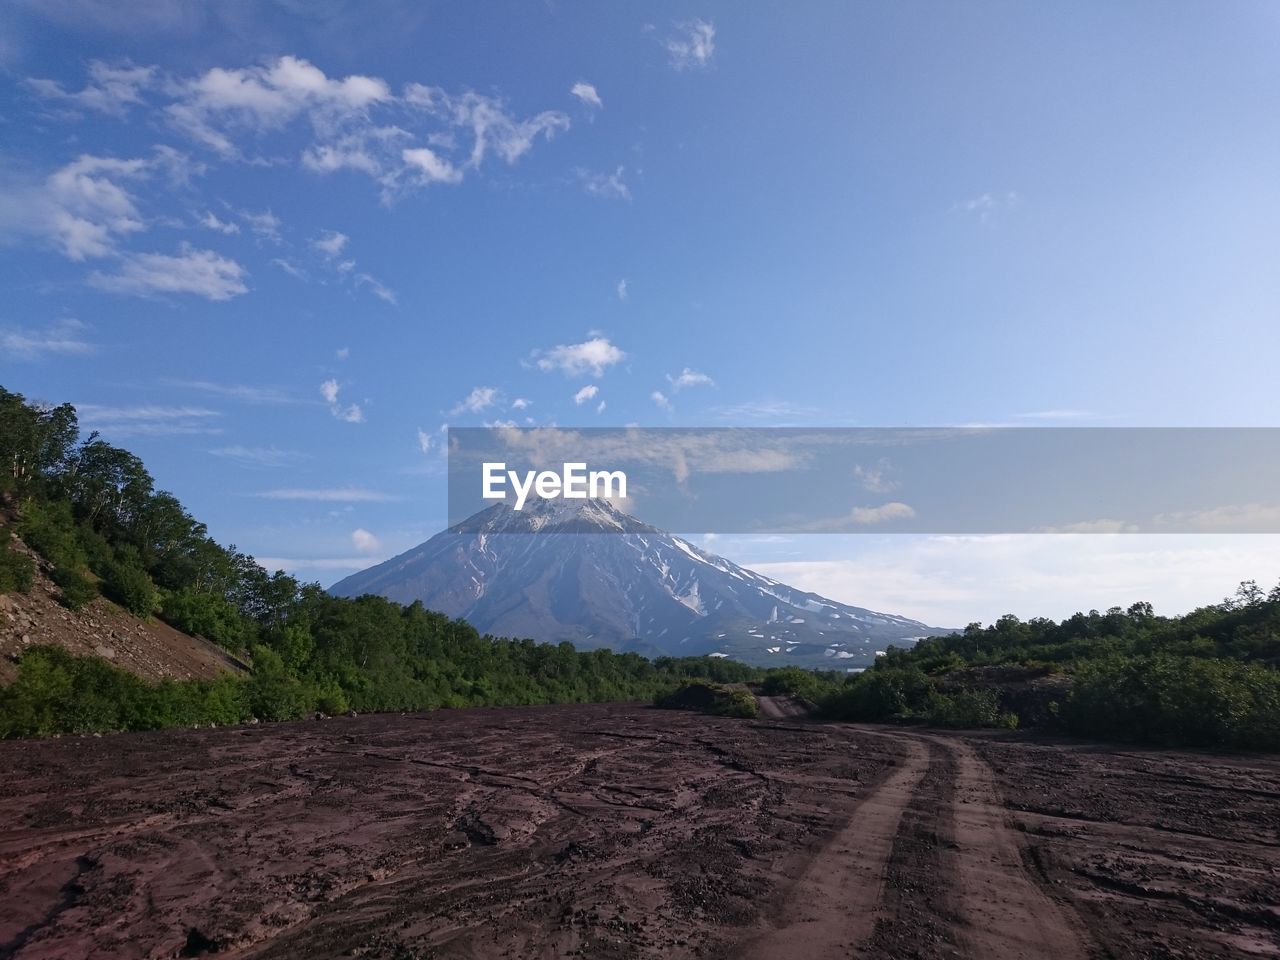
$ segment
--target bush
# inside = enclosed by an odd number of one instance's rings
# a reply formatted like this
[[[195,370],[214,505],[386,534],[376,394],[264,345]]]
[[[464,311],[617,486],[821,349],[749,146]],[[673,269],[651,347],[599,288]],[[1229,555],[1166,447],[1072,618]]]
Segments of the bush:
[[[56,567],[52,574],[52,580],[59,587],[61,603],[73,611],[80,609],[97,597],[99,591],[93,581],[72,567]]]
[[[154,584],[144,570],[139,567],[120,561],[111,561],[104,568],[103,591],[107,596],[129,612],[139,617],[148,618],[160,609],[160,596]]]
[[[1018,727],[1018,718],[1016,714],[1000,711],[998,695],[993,691],[963,689],[951,695],[937,695],[933,700],[925,716],[930,723],[941,726],[965,729],[994,727],[1012,729]]]
[[[211,593],[198,591],[191,587],[175,591],[168,591],[163,594],[160,612],[162,618],[177,629],[189,634],[203,637],[218,644],[231,651],[239,651],[243,645],[245,632],[243,619],[236,607],[224,599]]]
[[[243,682],[230,674],[213,681],[165,681],[155,686],[96,657],[76,657],[59,648],[39,646],[26,651],[20,660],[18,677],[10,686],[0,689],[0,738],[106,731],[145,730],[181,725],[236,723],[247,716]]]
[[[35,577],[35,563],[29,556],[18,552],[10,547],[11,534],[7,529],[0,532],[0,593],[16,592],[27,593],[32,587]]]
[[[1256,664],[1225,660],[1156,655],[1130,657],[1116,656],[1082,666],[1063,712],[1070,730],[1085,735],[1177,745],[1222,746],[1270,750],[1280,749],[1280,671]]]
[[[684,684],[673,692],[655,695],[654,705],[661,708],[692,710],[715,715],[740,718],[755,718],[758,714],[757,700],[749,690],[739,687],[730,687],[702,680],[695,680]]]
[[[833,718],[857,721],[875,721],[911,717],[928,708],[936,694],[929,679],[920,668],[913,666],[876,667],[850,679],[842,690],[823,704],[824,712]]]

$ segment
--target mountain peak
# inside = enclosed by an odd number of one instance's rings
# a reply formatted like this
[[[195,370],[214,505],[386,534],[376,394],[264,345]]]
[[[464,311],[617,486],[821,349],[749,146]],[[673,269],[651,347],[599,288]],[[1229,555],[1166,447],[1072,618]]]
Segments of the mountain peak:
[[[618,533],[658,532],[653,528],[621,510],[608,500],[601,498],[569,499],[561,498],[544,499],[535,497],[528,500],[519,511],[504,501],[480,512],[451,528],[451,532],[480,534],[499,533],[523,534],[534,533]]]
[[[533,499],[519,511],[502,501],[407,552],[335,584],[330,591],[343,597],[374,593],[405,603],[420,600],[430,608],[461,617],[494,636],[528,637],[549,642],[569,641],[583,648],[604,647],[647,654],[728,656],[754,663],[852,669],[866,666],[892,642],[905,647],[921,636],[943,632],[913,620],[844,604],[773,581],[634,518],[604,499]]]

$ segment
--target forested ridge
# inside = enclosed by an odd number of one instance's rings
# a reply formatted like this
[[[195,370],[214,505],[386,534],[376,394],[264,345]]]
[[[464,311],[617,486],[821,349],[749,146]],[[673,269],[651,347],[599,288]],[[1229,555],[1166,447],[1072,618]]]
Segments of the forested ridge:
[[[1148,603],[1075,615],[1060,622],[1005,616],[991,626],[972,624],[961,633],[923,640],[909,650],[891,648],[873,667],[827,695],[822,703],[828,716],[841,719],[932,723],[960,727],[1033,725],[1093,737],[1182,745],[1280,750],[1280,585],[1268,592],[1248,580],[1229,598],[1179,617],[1159,617]]]
[[[140,458],[91,434],[82,438],[73,406],[42,407],[0,387],[0,497],[10,521],[0,528],[0,592],[28,590],[36,573],[32,559],[7,547],[13,530],[49,564],[63,604],[75,610],[102,594],[140,618],[157,616],[183,631],[213,641],[253,664],[249,676],[151,684],[94,657],[79,658],[52,647],[31,648],[20,657],[18,679],[0,692],[0,737],[296,718],[312,714],[653,698],[691,676],[731,682],[760,678],[764,671],[720,659],[696,658],[648,660],[638,655],[482,636],[469,625],[414,604],[406,607],[374,596],[343,600],[281,572],[270,573],[241,551],[217,544],[171,493],[158,490]]]

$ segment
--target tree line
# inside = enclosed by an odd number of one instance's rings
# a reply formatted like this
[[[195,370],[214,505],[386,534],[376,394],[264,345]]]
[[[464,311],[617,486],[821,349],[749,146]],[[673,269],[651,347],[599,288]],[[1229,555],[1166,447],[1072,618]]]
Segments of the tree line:
[[[270,573],[237,548],[220,546],[172,494],[158,489],[139,458],[92,433],[82,439],[72,405],[40,406],[0,387],[0,494],[23,541],[47,561],[64,605],[77,609],[102,594],[139,617],[157,616],[182,631],[213,641],[252,664],[250,675],[206,681],[148,683],[95,658],[77,658],[54,648],[35,648],[21,656],[18,679],[0,692],[0,737],[299,718],[310,714],[639,699],[649,700],[692,676],[725,683],[760,678],[764,671],[716,658],[663,658],[651,661],[637,655],[481,635],[470,625],[414,604],[404,606],[378,597],[336,598],[281,571]],[[30,589],[35,572],[29,558],[8,548],[9,526],[0,531],[0,591]]]

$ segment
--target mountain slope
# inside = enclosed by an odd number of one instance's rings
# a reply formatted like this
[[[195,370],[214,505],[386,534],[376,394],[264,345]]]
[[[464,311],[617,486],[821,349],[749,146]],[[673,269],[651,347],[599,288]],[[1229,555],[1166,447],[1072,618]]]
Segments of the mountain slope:
[[[868,665],[890,642],[902,646],[919,637],[944,632],[913,620],[846,605],[778,583],[641,522],[603,501],[533,501],[519,513],[500,503],[399,556],[340,581],[329,592],[348,598],[371,592],[407,604],[419,599],[429,608],[466,619],[482,631],[501,636],[523,636],[551,642],[567,640],[582,648],[605,647],[654,655],[725,655],[751,663],[852,668]]]
[[[146,680],[213,679],[225,673],[241,673],[244,667],[220,647],[204,639],[185,634],[155,618],[139,619],[105,598],[97,597],[80,610],[69,610],[59,602],[60,590],[47,576],[47,564],[15,537],[7,548],[27,554],[36,562],[37,573],[30,592],[0,594],[0,685],[12,681],[17,675],[16,659],[33,645],[52,645],[79,656],[98,656]]]

